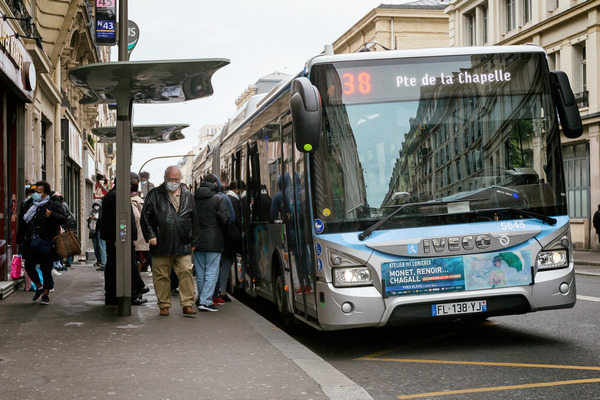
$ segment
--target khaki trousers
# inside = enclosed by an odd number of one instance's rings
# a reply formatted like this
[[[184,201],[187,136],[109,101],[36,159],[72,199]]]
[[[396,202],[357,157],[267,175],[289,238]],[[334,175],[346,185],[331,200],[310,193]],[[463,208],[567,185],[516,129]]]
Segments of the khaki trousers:
[[[157,303],[159,308],[171,308],[171,291],[170,278],[172,268],[179,279],[179,295],[180,303],[182,307],[194,305],[194,284],[192,272],[193,265],[192,254],[187,255],[169,256],[152,256],[152,275],[155,291],[158,301]]]

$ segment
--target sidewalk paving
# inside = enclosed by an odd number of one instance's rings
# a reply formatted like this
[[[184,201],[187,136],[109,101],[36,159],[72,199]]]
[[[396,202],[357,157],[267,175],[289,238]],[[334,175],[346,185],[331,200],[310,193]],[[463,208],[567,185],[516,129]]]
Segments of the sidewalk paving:
[[[174,297],[170,317],[160,317],[153,290],[146,296],[150,301],[143,306],[132,306],[132,316],[126,317],[116,316],[117,307],[105,307],[103,299],[103,276],[92,265],[75,263],[72,269],[55,278],[55,290],[50,295],[50,305],[44,306],[31,300],[33,293],[20,290],[0,302],[0,399],[59,399],[74,398],[97,399],[305,399],[371,399],[368,393],[311,351],[236,300],[219,307],[219,313],[199,313],[194,317],[183,317],[178,297]],[[151,278],[143,276],[151,289]]]
[[[600,252],[580,251],[574,251],[575,270],[576,274],[585,275],[596,276],[600,276]]]

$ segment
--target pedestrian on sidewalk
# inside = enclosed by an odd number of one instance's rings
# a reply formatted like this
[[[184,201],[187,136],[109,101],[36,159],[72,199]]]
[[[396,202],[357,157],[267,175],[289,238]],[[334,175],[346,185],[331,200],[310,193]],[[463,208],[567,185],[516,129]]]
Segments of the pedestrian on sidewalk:
[[[218,277],[221,255],[224,248],[225,236],[230,216],[225,198],[219,195],[217,177],[212,174],[207,174],[203,178],[201,183],[194,196],[198,217],[199,234],[195,243],[194,262],[199,297],[197,302],[200,311],[217,311],[212,299]]]
[[[143,208],[144,200],[139,195],[139,181],[135,183],[132,180],[131,189],[131,203],[133,212],[135,219],[138,232],[138,238],[133,243],[135,247],[136,259],[136,263],[139,272],[147,271],[148,267],[149,256],[148,256],[150,247],[148,243],[146,242],[142,233],[141,224],[141,213]]]
[[[89,232],[89,236],[93,244],[96,261],[97,262],[93,265],[97,267],[97,271],[104,271],[106,263],[106,242],[100,237],[100,232],[97,228],[97,222],[99,218],[100,214],[101,207],[100,200],[95,200],[90,213],[88,217],[87,221]]]
[[[179,280],[179,299],[184,315],[192,315],[197,313],[193,308],[194,300],[194,288],[192,270],[192,260],[193,244],[198,234],[197,216],[192,193],[181,186],[181,172],[177,166],[171,166],[166,169],[164,176],[164,182],[146,195],[141,215],[141,225],[144,237],[149,244],[152,257],[152,276],[161,316],[168,316],[171,305],[171,289],[170,274],[173,269]]]
[[[140,197],[145,198],[150,191],[156,187],[149,181],[150,175],[149,173],[145,171],[141,171],[140,174],[140,192],[139,190]]]
[[[101,237],[106,241],[107,259],[104,272],[105,282],[105,305],[117,305],[116,290],[116,186],[115,184],[112,189],[104,196],[100,215],[97,224],[97,228],[100,232]],[[130,268],[131,272],[131,305],[141,305],[148,301],[142,298],[143,294],[148,292],[149,288],[146,286],[139,273],[135,261],[135,252],[133,243],[141,233],[138,233],[135,222],[134,214],[132,209],[131,214],[131,235],[132,239]],[[135,181],[134,173],[131,173],[131,182]]]
[[[598,208],[594,214],[593,219],[593,224],[600,241],[600,205],[599,203]]]
[[[60,227],[67,222],[63,207],[59,201],[51,198],[51,188],[49,183],[45,181],[40,181],[35,184],[35,190],[30,199],[21,207],[17,232],[17,243],[21,249],[26,271],[31,281],[35,284],[37,288],[32,300],[35,301],[42,296],[41,304],[49,304],[49,293],[55,287],[52,275],[53,263],[59,259],[51,240],[60,233]],[[43,286],[36,270],[36,264],[39,264],[43,275]]]
[[[52,197],[58,199],[64,210],[64,213],[68,221],[62,227],[64,231],[69,230],[77,232],[77,223],[75,219],[75,215],[71,212],[67,202],[65,201],[64,196],[59,192],[57,191],[53,193]],[[63,271],[72,266],[73,260],[73,256],[69,256],[62,261],[64,266]]]

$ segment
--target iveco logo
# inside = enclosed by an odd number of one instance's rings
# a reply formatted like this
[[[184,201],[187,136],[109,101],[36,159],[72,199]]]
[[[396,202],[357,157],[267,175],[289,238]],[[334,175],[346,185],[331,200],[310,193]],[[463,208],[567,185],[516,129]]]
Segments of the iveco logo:
[[[500,244],[505,247],[507,247],[510,242],[510,240],[508,236],[504,235],[499,238],[499,240]]]
[[[482,234],[476,236],[470,235],[462,237],[435,238],[431,239],[426,239],[422,240],[424,253],[430,253],[432,249],[436,252],[440,253],[445,251],[446,249],[450,251],[460,251],[461,249],[468,250],[480,249],[482,250],[490,247],[491,241],[490,236],[486,234]],[[505,247],[509,242],[508,237],[504,236],[502,237],[506,239],[506,244],[502,243]]]

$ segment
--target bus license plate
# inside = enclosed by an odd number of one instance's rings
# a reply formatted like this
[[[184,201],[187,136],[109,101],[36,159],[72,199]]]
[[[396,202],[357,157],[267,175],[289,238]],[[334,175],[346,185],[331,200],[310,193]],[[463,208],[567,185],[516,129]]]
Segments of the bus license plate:
[[[453,303],[435,304],[432,305],[432,316],[439,316],[461,314],[471,313],[486,312],[487,310],[487,300],[477,300],[475,301],[469,301]]]

